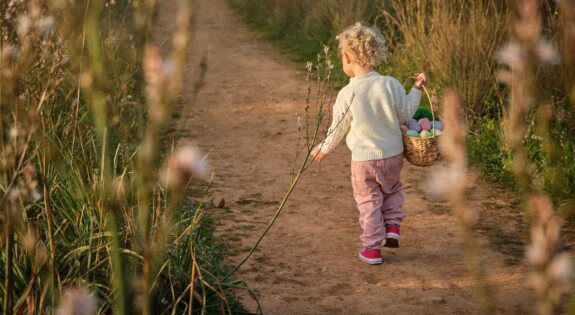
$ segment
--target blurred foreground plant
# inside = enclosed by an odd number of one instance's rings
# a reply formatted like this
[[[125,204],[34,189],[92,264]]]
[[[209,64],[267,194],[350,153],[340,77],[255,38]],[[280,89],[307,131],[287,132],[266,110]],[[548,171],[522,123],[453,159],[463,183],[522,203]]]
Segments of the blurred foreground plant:
[[[478,219],[478,213],[470,204],[467,194],[473,183],[475,177],[467,168],[467,158],[466,147],[467,127],[464,122],[461,101],[455,91],[447,90],[444,94],[441,118],[445,127],[439,140],[439,144],[442,157],[447,161],[446,165],[437,167],[433,170],[432,177],[427,190],[433,194],[443,195],[447,199],[463,229],[464,240],[471,271],[475,279],[479,296],[481,313],[486,314],[494,313],[492,293],[489,289],[482,263],[480,252],[480,247],[475,230]]]
[[[27,0],[23,1],[2,1],[0,53],[0,219],[2,244],[0,248],[0,299],[3,314],[75,314],[116,313],[170,314],[215,312],[230,313],[239,308],[230,297],[230,288],[221,285],[217,278],[223,273],[222,252],[211,237],[210,227],[203,214],[202,203],[190,198],[187,188],[189,181],[207,172],[207,166],[202,154],[192,147],[175,147],[172,154],[162,150],[176,145],[160,145],[174,140],[166,130],[172,117],[172,104],[179,100],[183,74],[187,64],[194,1],[176,0],[174,19],[177,28],[171,36],[172,42],[170,54],[162,57],[158,45],[150,40],[150,32],[163,26],[154,24],[158,3],[151,1],[120,2],[97,0],[73,1],[64,0],[52,1]]]
[[[537,133],[549,155],[553,158],[556,148],[549,132],[551,114],[553,104],[546,104],[540,95],[536,74],[550,65],[559,63],[560,57],[553,44],[547,40],[543,33],[540,2],[535,0],[523,0],[517,2],[517,11],[513,27],[512,39],[499,51],[499,61],[508,68],[500,70],[499,75],[500,80],[511,88],[511,95],[508,113],[505,123],[505,135],[513,155],[512,168],[522,193],[526,198],[525,207],[530,218],[531,230],[530,242],[526,255],[528,261],[533,267],[531,283],[538,297],[538,313],[543,314],[552,314],[561,310],[560,299],[562,295],[570,290],[570,284],[573,279],[571,258],[565,254],[557,254],[561,225],[551,201],[534,180],[535,167],[528,158],[525,147],[525,140],[529,132],[526,125],[528,115],[535,113]],[[565,11],[561,14],[569,15],[573,12]]]

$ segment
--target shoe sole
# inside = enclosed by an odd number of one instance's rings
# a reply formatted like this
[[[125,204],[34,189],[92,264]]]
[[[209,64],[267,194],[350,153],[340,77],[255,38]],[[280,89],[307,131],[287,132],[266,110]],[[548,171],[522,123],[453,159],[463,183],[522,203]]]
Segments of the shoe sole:
[[[360,259],[361,260],[369,264],[374,265],[378,264],[382,264],[382,258],[366,258],[360,254],[358,255]]]
[[[384,246],[384,247],[393,248],[399,248],[399,237],[390,236],[389,234],[393,234],[392,233],[388,233],[388,236],[386,239]]]

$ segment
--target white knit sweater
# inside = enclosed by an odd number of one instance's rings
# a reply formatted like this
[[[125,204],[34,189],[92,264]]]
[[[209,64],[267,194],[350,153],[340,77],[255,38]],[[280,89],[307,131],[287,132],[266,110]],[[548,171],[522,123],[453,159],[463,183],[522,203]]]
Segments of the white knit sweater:
[[[333,109],[333,118],[325,140],[320,144],[321,152],[328,153],[335,148],[345,135],[347,145],[352,153],[352,160],[357,161],[377,160],[397,155],[403,152],[403,145],[400,124],[412,117],[417,109],[421,98],[421,91],[413,87],[407,96],[404,89],[398,80],[392,77],[381,75],[374,71],[359,77],[351,78],[350,83],[339,91]]]

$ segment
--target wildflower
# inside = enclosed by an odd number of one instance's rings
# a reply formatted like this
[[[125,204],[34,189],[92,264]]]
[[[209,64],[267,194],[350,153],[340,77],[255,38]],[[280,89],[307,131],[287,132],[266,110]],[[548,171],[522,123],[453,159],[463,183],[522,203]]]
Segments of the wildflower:
[[[425,184],[425,190],[429,193],[433,195],[448,195],[456,190],[461,189],[465,187],[467,182],[466,170],[464,168],[451,165],[447,165],[434,168],[431,173],[431,180]]]
[[[10,128],[8,134],[10,139],[14,140],[15,139],[20,135],[20,131],[18,127],[14,126]]]
[[[206,175],[208,171],[208,164],[204,154],[195,146],[187,145],[176,150],[168,160],[166,170],[163,174],[164,176],[163,180],[167,187],[173,189],[179,189],[185,186],[193,175],[202,177]]]
[[[564,253],[556,256],[550,265],[548,270],[550,277],[561,283],[566,284],[570,283],[573,277],[573,265],[570,256]]]
[[[45,16],[36,21],[36,27],[38,32],[41,36],[45,36],[49,35],[52,31],[54,27],[55,21],[53,17],[51,16]]]
[[[553,45],[547,40],[541,38],[537,44],[535,48],[536,53],[541,62],[547,64],[551,64],[551,65],[559,63],[560,58],[559,54]]]
[[[94,296],[87,288],[83,287],[78,287],[74,288],[69,288],[65,290],[63,294],[59,305],[56,314],[61,315],[92,315],[96,314],[97,310],[97,302]]]
[[[39,240],[38,235],[36,230],[33,226],[29,225],[28,224],[27,230],[23,237],[22,242],[23,246],[29,253],[33,253],[35,249],[37,241]]]
[[[497,52],[496,57],[499,62],[506,65],[514,71],[522,71],[525,67],[525,52],[518,43],[514,42],[509,42],[502,48]]]
[[[17,188],[12,188],[8,193],[8,200],[14,202],[16,202],[20,197],[20,193],[21,195],[20,189],[16,187]]]
[[[18,21],[17,32],[18,34],[21,38],[27,35],[30,31],[33,25],[32,20],[29,15],[22,15],[18,17]]]
[[[42,194],[37,190],[39,189],[31,189],[30,192],[29,199],[32,203],[33,202],[40,200],[42,198]]]

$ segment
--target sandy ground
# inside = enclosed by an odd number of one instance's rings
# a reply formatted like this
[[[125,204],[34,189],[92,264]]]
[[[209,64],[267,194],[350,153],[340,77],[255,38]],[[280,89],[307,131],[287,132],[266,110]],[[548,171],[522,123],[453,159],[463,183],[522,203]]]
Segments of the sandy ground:
[[[406,164],[402,176],[406,197],[405,208],[407,215],[402,227],[401,249],[383,251],[384,264],[372,267],[358,260],[360,230],[350,182],[350,153],[343,143],[332,154],[305,174],[283,213],[250,261],[235,275],[256,291],[265,314],[473,314],[479,312],[473,280],[469,272],[458,223],[443,201],[426,195],[420,186],[430,170]],[[226,207],[208,210],[216,224],[217,234],[229,249],[229,264],[233,265],[245,255],[272,215],[288,187],[292,161],[298,136],[296,115],[303,114],[307,84],[300,68],[247,28],[236,13],[230,9],[225,0],[200,0],[193,57],[190,63],[190,78],[183,98],[190,98],[199,59],[207,52],[208,69],[197,101],[183,111],[185,140],[199,145],[207,152],[215,173],[211,196],[225,198]],[[527,269],[515,258],[496,250],[491,237],[481,236],[481,251],[498,314],[527,314],[533,312],[533,294],[526,284]],[[478,183],[471,197],[482,214],[482,231],[498,231],[500,244],[517,243],[514,224],[502,225],[484,213],[504,213],[510,202],[501,189]],[[246,293],[237,293],[249,310],[256,311],[256,304]],[[162,18],[169,23],[170,14]]]

